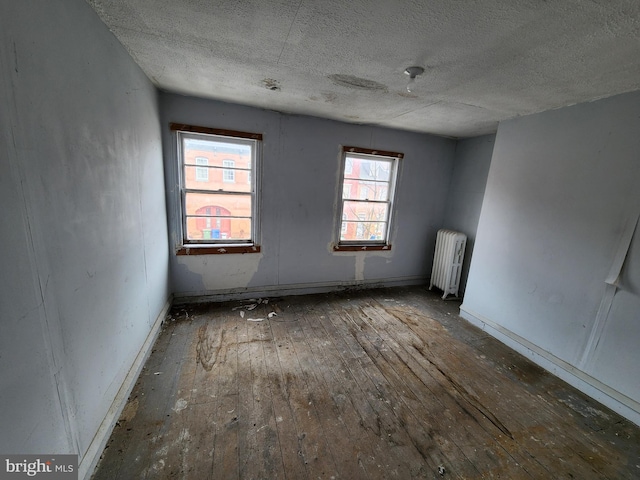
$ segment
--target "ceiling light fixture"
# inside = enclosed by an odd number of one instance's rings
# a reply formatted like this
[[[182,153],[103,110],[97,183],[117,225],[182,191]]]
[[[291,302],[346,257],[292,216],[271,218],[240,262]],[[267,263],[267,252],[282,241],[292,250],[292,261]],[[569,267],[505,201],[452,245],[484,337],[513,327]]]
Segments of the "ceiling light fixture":
[[[406,87],[407,92],[412,92],[416,77],[424,73],[424,68],[419,66],[412,66],[405,69],[404,73],[409,76],[409,80]]]

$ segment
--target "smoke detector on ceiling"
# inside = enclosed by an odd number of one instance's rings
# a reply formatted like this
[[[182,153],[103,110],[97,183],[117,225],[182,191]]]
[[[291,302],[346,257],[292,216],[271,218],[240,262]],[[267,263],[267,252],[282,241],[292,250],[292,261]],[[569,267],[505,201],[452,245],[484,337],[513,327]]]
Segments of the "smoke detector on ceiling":
[[[406,87],[407,92],[412,92],[416,77],[423,74],[425,70],[423,67],[417,66],[410,66],[405,69],[404,73],[409,76],[409,80]]]

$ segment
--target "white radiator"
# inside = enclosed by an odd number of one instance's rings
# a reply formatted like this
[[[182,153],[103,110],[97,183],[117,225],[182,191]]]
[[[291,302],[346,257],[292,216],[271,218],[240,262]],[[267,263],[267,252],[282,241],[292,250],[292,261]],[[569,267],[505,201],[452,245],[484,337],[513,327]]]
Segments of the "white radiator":
[[[436,245],[429,289],[435,286],[443,291],[443,300],[450,294],[458,296],[458,292],[467,238],[465,234],[450,230],[442,229],[437,232]]]

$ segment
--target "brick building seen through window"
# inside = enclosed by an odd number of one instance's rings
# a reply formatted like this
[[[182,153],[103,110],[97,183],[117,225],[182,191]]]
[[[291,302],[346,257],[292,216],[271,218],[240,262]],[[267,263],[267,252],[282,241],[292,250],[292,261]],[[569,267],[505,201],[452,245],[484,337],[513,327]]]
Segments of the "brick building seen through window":
[[[252,181],[252,170],[255,147],[253,140],[239,139],[189,133],[183,133],[181,137],[183,200],[184,243],[249,243],[253,241],[254,231],[254,211],[255,191]]]

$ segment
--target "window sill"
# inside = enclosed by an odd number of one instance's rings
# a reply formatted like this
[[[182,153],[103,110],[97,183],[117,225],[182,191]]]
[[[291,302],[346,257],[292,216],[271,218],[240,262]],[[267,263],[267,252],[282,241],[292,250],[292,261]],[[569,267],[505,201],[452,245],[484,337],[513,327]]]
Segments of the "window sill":
[[[261,249],[259,245],[246,245],[241,246],[235,245],[230,246],[226,245],[215,246],[209,245],[204,246],[196,245],[191,246],[185,246],[179,247],[176,251],[176,255],[203,255],[226,254],[237,254],[260,253]]]
[[[391,250],[391,244],[363,244],[359,245],[353,244],[349,244],[345,245],[334,245],[333,250],[336,251],[387,251]]]

